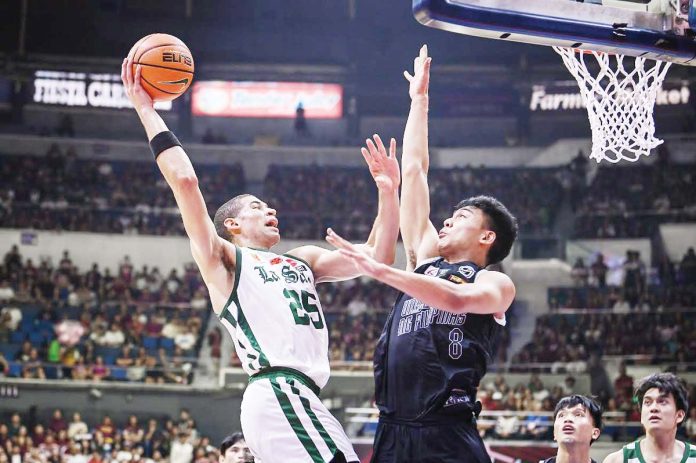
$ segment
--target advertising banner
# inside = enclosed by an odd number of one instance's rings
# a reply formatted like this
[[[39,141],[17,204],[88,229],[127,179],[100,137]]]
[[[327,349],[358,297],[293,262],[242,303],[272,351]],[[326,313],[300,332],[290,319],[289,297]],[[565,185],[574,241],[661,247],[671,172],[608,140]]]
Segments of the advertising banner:
[[[578,84],[574,81],[561,81],[535,85],[534,84],[529,101],[529,109],[533,112],[556,111],[585,110],[586,106],[579,89]],[[689,83],[685,81],[681,83],[667,82],[663,83],[663,88],[659,90],[656,99],[656,106],[676,106],[689,104],[690,98],[690,93]]]
[[[37,70],[34,75],[32,94],[32,102],[40,104],[76,107],[113,108],[133,108],[127,97],[119,74],[101,74],[78,72],[46,71]],[[172,102],[155,102],[155,108],[159,110],[171,110]]]
[[[343,87],[338,84],[288,82],[242,82],[220,81],[202,81],[193,84],[192,113],[197,116],[253,118],[292,118],[296,116],[297,109],[301,104],[306,119],[337,119],[342,117],[343,109]]]

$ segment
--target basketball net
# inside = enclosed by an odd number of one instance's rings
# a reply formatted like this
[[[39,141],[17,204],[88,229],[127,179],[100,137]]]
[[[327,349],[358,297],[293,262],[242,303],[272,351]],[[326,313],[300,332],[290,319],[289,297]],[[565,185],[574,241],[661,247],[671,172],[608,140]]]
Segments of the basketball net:
[[[592,133],[592,149],[590,157],[598,162],[604,160],[614,163],[624,160],[634,162],[642,156],[648,156],[652,149],[664,142],[654,137],[654,124],[653,111],[657,95],[671,63],[658,61],[651,67],[646,67],[646,59],[635,57],[633,70],[629,70],[624,67],[625,55],[611,55],[606,53],[591,51],[586,52],[571,48],[553,47],[556,52],[562,56],[565,65],[578,82],[582,97],[586,104]],[[599,72],[595,77],[587,66],[594,61],[599,64]]]

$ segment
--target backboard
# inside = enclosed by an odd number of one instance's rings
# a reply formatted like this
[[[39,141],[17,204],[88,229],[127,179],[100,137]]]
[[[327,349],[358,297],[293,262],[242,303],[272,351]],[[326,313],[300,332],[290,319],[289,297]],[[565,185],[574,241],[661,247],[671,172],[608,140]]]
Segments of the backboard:
[[[420,23],[432,27],[462,34],[543,45],[576,48],[671,62],[683,65],[696,66],[696,0],[586,0],[582,2],[574,0],[413,0],[413,14]]]

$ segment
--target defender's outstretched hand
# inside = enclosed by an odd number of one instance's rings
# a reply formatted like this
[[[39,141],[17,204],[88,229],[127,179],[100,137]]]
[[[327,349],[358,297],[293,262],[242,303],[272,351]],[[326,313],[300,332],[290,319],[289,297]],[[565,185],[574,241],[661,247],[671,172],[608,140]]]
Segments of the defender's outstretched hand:
[[[361,249],[338,235],[329,227],[327,231],[326,241],[338,249],[341,254],[352,262],[361,274],[373,277],[376,277],[382,265]]]
[[[428,56],[428,50],[427,45],[423,45],[420,51],[419,56],[414,59],[414,63],[413,76],[408,71],[404,71],[404,76],[410,82],[409,91],[409,96],[413,99],[419,96],[428,96],[429,79],[430,67],[432,58]]]
[[[153,108],[153,100],[143,88],[141,84],[141,65],[137,65],[136,68],[135,75],[133,75],[132,59],[127,58],[122,62],[121,78],[123,82],[127,97],[131,102],[136,110],[143,108]]]
[[[388,192],[394,191],[398,189],[400,182],[400,171],[398,162],[396,158],[396,140],[392,138],[390,144],[389,153],[387,154],[385,147],[379,135],[373,135],[374,142],[370,139],[366,140],[367,149],[362,147],[361,152],[369,168],[371,174],[378,188],[383,191]]]

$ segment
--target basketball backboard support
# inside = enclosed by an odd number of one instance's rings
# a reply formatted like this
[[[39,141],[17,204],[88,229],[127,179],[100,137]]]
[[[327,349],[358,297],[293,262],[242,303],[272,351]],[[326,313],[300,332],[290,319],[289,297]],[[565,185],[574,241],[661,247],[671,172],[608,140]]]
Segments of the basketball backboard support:
[[[587,0],[580,2],[573,0],[413,0],[413,12],[416,19],[424,25],[453,32],[475,36],[543,45],[584,49],[664,61],[685,65],[696,66],[696,35],[692,29],[696,30],[696,0]],[[689,18],[694,22],[689,28]]]

